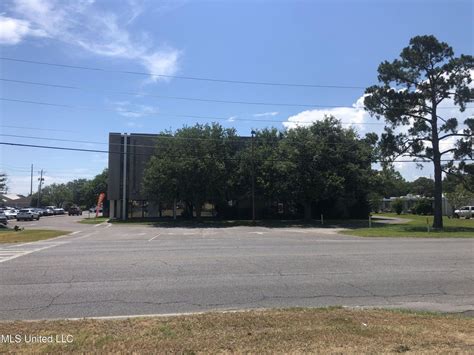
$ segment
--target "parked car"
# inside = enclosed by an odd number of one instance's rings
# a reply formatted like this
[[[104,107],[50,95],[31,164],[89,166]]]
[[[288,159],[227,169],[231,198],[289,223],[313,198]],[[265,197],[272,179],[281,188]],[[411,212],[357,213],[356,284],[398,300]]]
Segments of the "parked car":
[[[65,214],[65,210],[62,208],[54,208],[54,215],[61,215]]]
[[[88,210],[92,213],[96,213],[96,211],[97,207],[95,206],[92,207]],[[99,213],[102,213],[103,212],[103,208],[101,207],[99,207]]]
[[[44,208],[43,216],[50,216],[54,215],[54,209],[49,207],[50,206],[48,206]]]
[[[459,218],[463,217],[467,219],[474,217],[474,206],[463,206],[456,210],[455,209],[454,216],[455,218]]]
[[[44,214],[45,210],[41,208],[35,208],[35,209],[38,213],[40,216],[44,216]]]
[[[36,210],[32,208],[27,208],[25,209],[20,209],[20,211],[18,212],[16,217],[17,221],[24,220],[30,220],[32,221],[34,219],[39,220],[40,218],[40,216]]]
[[[12,209],[7,209],[3,210],[3,212],[7,218],[8,219],[15,219],[17,215],[18,211],[18,210],[11,208]]]
[[[79,207],[75,206],[69,208],[68,213],[69,216],[74,215],[82,215],[82,211]]]
[[[51,214],[49,215],[53,215],[55,214],[54,211],[57,207],[55,206],[49,205],[51,206],[45,206],[44,209],[47,210],[51,211]]]
[[[8,222],[8,218],[7,217],[3,211],[0,211],[0,224],[2,224],[6,226]]]

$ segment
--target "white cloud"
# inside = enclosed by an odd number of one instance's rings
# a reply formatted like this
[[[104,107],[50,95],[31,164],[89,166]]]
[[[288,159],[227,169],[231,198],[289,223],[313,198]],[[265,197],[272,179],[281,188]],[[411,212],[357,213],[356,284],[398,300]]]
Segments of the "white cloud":
[[[261,113],[257,113],[252,116],[256,117],[260,117],[275,116],[279,114],[280,113],[275,111],[273,112],[267,112]]]
[[[230,122],[234,122],[235,120],[238,116],[232,116],[230,117],[229,117],[227,121]]]
[[[148,72],[160,75],[175,75],[179,68],[179,60],[182,52],[169,46],[163,47],[156,47],[146,34],[134,35],[125,27],[130,23],[143,11],[141,4],[135,1],[118,4],[128,8],[124,15],[120,16],[113,12],[103,10],[94,4],[94,0],[12,0],[11,12],[15,17],[3,17],[7,28],[0,23],[3,32],[0,36],[0,43],[9,44],[16,44],[28,36],[35,36],[48,37],[80,48],[95,55],[132,60],[145,67]],[[151,81],[166,79],[154,76]]]
[[[0,44],[7,45],[14,45],[20,43],[26,36],[42,37],[46,37],[46,32],[40,29],[35,29],[31,28],[29,22],[22,20],[4,16],[0,14]]]
[[[156,74],[167,75],[171,75],[175,74],[178,70],[178,62],[181,52],[171,48],[166,48],[159,51],[155,52],[151,54],[143,56],[141,59],[143,64],[148,69],[150,73]],[[155,76],[151,76],[149,81],[155,82],[159,80],[169,80],[169,78]]]
[[[370,118],[370,116],[364,109],[363,101],[365,96],[361,96],[351,107],[339,107],[324,109],[316,109],[304,111],[289,117],[286,122],[283,123],[284,127],[290,129],[299,126],[304,126],[312,124],[314,122],[323,120],[327,116],[333,116],[345,123],[349,123],[358,126],[359,130],[365,130],[363,124],[367,122]]]
[[[154,115],[158,114],[158,109],[155,107],[146,105],[138,104],[134,104],[128,101],[117,101],[112,103],[117,113],[122,116],[130,118],[138,118],[146,116]]]

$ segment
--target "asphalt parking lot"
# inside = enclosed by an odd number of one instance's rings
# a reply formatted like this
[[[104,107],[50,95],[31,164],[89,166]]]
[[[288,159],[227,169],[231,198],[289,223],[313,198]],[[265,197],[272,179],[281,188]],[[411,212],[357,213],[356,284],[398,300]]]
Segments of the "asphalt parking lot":
[[[44,217],[34,222],[9,222],[33,229],[47,228],[69,230],[72,234],[51,240],[24,244],[0,244],[0,320],[160,314],[228,309],[335,305],[356,306],[397,307],[456,312],[465,312],[474,310],[473,239],[362,238],[338,235],[336,230],[312,228],[280,228],[242,227],[220,228],[159,228],[145,225],[79,224],[81,217],[65,216]]]

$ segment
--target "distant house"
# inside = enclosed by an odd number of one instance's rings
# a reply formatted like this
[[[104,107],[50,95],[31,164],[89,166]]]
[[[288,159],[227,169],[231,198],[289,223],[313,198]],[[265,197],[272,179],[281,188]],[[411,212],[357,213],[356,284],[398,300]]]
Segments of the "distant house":
[[[13,207],[18,208],[29,207],[31,204],[31,197],[27,197],[22,195],[14,194],[4,194],[0,195],[0,206],[5,207]]]
[[[427,198],[423,196],[409,194],[405,196],[395,197],[386,198],[382,199],[380,209],[384,212],[392,211],[392,207],[391,205],[393,201],[399,199],[403,201],[403,209],[402,213],[409,213],[412,209],[418,200],[423,199],[427,199],[432,201],[432,204],[434,204],[434,198]],[[443,215],[450,216],[453,214],[453,209],[451,205],[444,195],[442,198],[442,211]]]

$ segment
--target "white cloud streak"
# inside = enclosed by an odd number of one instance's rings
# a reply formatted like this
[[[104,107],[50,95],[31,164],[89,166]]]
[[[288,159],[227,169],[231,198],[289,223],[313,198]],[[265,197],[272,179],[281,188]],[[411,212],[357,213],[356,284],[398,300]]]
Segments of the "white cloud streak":
[[[179,62],[182,52],[169,46],[155,47],[146,34],[134,35],[125,27],[144,11],[137,1],[120,4],[128,6],[127,19],[113,12],[104,10],[95,5],[93,0],[11,0],[10,17],[2,16],[0,20],[0,44],[15,45],[29,37],[48,37],[82,49],[94,55],[124,59],[134,61],[145,67],[148,72],[160,75],[175,75],[179,68]],[[151,76],[149,81],[167,80],[156,76]]]
[[[270,117],[268,116],[272,117],[275,116],[279,114],[280,113],[275,111],[273,112],[267,112],[261,113],[257,113],[252,116],[256,117]]]
[[[139,104],[134,104],[129,101],[117,101],[112,103],[113,107],[114,105],[115,110],[119,115],[130,118],[138,118],[146,116],[158,114],[159,113],[157,108],[152,106]]]

